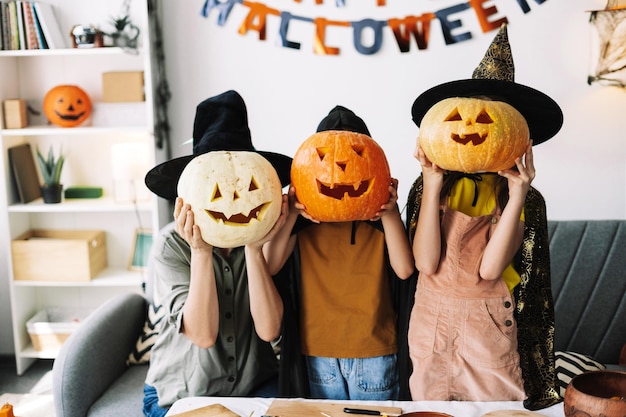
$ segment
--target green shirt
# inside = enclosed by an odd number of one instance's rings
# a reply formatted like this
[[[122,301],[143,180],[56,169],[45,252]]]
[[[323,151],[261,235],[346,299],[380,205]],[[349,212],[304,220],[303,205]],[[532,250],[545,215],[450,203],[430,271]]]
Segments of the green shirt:
[[[154,246],[154,265],[155,297],[166,308],[166,315],[160,335],[151,352],[151,361],[146,383],[155,387],[159,398],[159,407],[169,407],[178,399],[191,396],[246,396],[262,383],[278,374],[278,363],[270,343],[261,340],[255,332],[250,310],[247,274],[243,247],[234,248],[226,258],[218,249],[213,249],[213,260],[220,311],[219,334],[215,345],[207,349],[196,346],[181,332],[182,312],[189,291],[191,250],[188,244],[175,232],[173,222],[163,229]]]

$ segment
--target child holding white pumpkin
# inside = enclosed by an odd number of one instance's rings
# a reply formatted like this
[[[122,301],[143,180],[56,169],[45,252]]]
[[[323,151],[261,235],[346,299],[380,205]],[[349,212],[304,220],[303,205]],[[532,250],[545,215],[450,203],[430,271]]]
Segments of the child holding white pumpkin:
[[[282,213],[269,233],[239,246],[217,247],[206,242],[196,216],[210,214],[197,210],[177,196],[177,185],[186,168],[205,156],[217,154],[224,156],[222,151],[229,151],[235,164],[239,160],[233,156],[256,151],[272,164],[283,186],[289,183],[290,158],[279,154],[257,151],[252,146],[244,101],[237,92],[228,91],[198,104],[193,133],[193,155],[177,158],[156,166],[146,176],[146,184],[157,195],[169,200],[175,199],[174,221],[162,229],[153,246],[150,273],[154,274],[154,289],[166,312],[158,338],[151,352],[150,365],[144,389],[144,414],[148,417],[162,417],[176,400],[190,396],[257,396],[272,397],[277,395],[278,361],[270,342],[280,337],[283,303],[271,276],[261,248],[283,225],[287,211],[287,200],[281,196],[268,203],[282,206]],[[235,190],[229,188],[232,184],[223,183],[221,200],[235,199],[246,200],[242,194],[248,191],[253,192],[265,186],[258,171],[258,180],[251,179],[247,169],[225,165],[219,169],[236,172],[231,176],[240,175],[235,183],[242,186]],[[213,172],[205,177],[199,176],[193,179],[200,189],[200,193],[219,189],[219,179],[228,173]],[[253,222],[264,222],[260,215]],[[230,227],[245,228],[244,223]],[[229,233],[217,230],[212,234]],[[220,224],[227,228],[226,219]]]
[[[289,190],[290,212],[284,228],[264,249],[272,273],[277,273],[297,247],[298,268],[292,272],[294,309],[285,315],[286,326],[281,353],[281,370],[297,375],[287,379],[291,386],[300,385],[299,377],[308,380],[308,392],[292,392],[292,396],[309,396],[314,398],[364,400],[384,400],[397,399],[399,394],[397,362],[397,332],[396,313],[393,307],[390,280],[406,279],[414,272],[413,261],[406,234],[397,205],[397,180],[393,179],[391,184],[387,181],[384,185],[388,190],[388,200],[373,210],[373,221],[317,221],[296,198],[297,188]],[[364,159],[369,158],[362,142],[351,147],[354,131],[372,141],[364,121],[344,106],[335,106],[319,124],[317,131],[331,133],[334,139],[312,151],[313,159],[320,159],[327,163],[329,170],[337,169],[347,173],[356,169],[352,154],[358,153]],[[295,370],[297,362],[306,362],[301,373]],[[332,184],[348,193],[348,185],[336,183]],[[360,183],[371,178],[358,178]],[[294,177],[295,162],[292,169],[292,182]],[[292,304],[286,302],[286,310]]]
[[[419,276],[409,326],[408,341],[413,370],[410,380],[412,400],[522,401],[530,409],[544,408],[560,401],[555,381],[553,344],[554,316],[550,287],[547,223],[543,198],[530,184],[536,175],[531,147],[556,135],[562,124],[562,114],[558,105],[545,94],[514,82],[513,62],[504,25],[471,79],[442,84],[423,93],[415,100],[412,110],[413,120],[421,128],[415,155],[422,167],[422,173],[409,193],[407,223]],[[446,159],[446,151],[456,154],[460,160]],[[512,151],[519,138],[524,145]]]

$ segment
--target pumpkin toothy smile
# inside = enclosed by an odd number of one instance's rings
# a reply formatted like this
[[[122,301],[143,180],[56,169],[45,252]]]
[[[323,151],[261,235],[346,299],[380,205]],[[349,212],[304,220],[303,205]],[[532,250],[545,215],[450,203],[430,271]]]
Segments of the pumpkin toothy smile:
[[[225,224],[238,225],[247,224],[251,222],[251,220],[259,220],[259,217],[264,210],[270,203],[264,203],[251,210],[249,214],[245,215],[241,213],[234,214],[228,217],[222,212],[205,209],[205,212],[212,218],[216,221],[221,221]]]
[[[352,198],[356,198],[361,196],[370,188],[371,180],[367,180],[363,181],[358,184],[349,185],[343,184],[337,184],[333,186],[327,185],[317,180],[318,188],[320,193],[324,195],[338,200],[342,200],[346,195]]]
[[[465,145],[470,142],[475,146],[482,144],[487,138],[487,134],[481,135],[477,133],[470,134],[463,134],[465,135],[453,134],[451,136],[453,141]]]
[[[76,121],[84,117],[85,113],[86,112],[82,112],[78,114],[73,115],[69,114],[62,114],[57,111],[55,111],[55,114],[60,118],[64,120]]]

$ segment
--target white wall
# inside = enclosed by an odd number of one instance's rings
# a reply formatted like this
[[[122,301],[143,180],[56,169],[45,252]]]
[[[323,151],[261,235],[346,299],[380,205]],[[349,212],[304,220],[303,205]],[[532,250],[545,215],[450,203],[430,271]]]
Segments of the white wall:
[[[404,205],[409,187],[419,173],[419,165],[412,155],[418,130],[411,120],[410,107],[419,93],[442,82],[470,77],[497,32],[481,33],[474,10],[456,14],[464,26],[453,33],[472,32],[473,39],[445,46],[438,20],[432,23],[429,48],[419,52],[413,40],[409,53],[400,53],[389,27],[383,29],[383,46],[377,54],[364,55],[357,52],[352,44],[352,31],[347,28],[328,28],[325,44],[341,48],[338,56],[315,55],[312,51],[313,23],[292,22],[287,39],[302,43],[300,51],[278,46],[279,17],[267,17],[267,40],[261,41],[254,30],[243,36],[237,32],[250,8],[236,3],[224,26],[218,26],[216,10],[206,19],[200,13],[205,0],[178,2],[166,0],[164,6],[164,30],[168,78],[173,96],[170,105],[173,152],[178,155],[191,153],[191,147],[180,144],[191,136],[195,107],[203,99],[231,88],[239,91],[247,103],[254,145],[260,149],[277,151],[292,156],[301,142],[314,132],[319,121],[335,104],[343,104],[365,119],[373,136],[385,150],[394,176],[400,179],[400,205]],[[553,97],[562,107],[565,120],[561,132],[550,141],[533,149],[538,173],[534,183],[547,200],[549,217],[553,219],[583,219],[624,218],[626,214],[626,119],[623,114],[626,103],[626,91],[607,87],[587,86],[586,79],[590,65],[591,33],[586,10],[604,8],[604,0],[547,0],[542,4],[529,0],[530,12],[524,15],[516,0],[489,0],[483,7],[496,6],[498,11],[490,20],[506,17],[509,22],[508,32],[516,67],[516,81],[538,89]],[[344,8],[335,7],[335,0],[326,0],[323,5],[315,5],[315,0],[260,0],[266,6],[309,18],[322,17],[333,20],[358,21],[367,18],[381,20],[439,10],[464,2],[459,0],[386,1],[386,7],[376,7],[376,0],[347,0]]]

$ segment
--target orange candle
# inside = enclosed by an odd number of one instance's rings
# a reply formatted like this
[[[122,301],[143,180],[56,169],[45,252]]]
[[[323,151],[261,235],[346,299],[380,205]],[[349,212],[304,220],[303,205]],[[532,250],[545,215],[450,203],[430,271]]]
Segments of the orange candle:
[[[11,404],[7,403],[5,403],[0,409],[0,417],[15,417],[13,411],[13,407]]]

